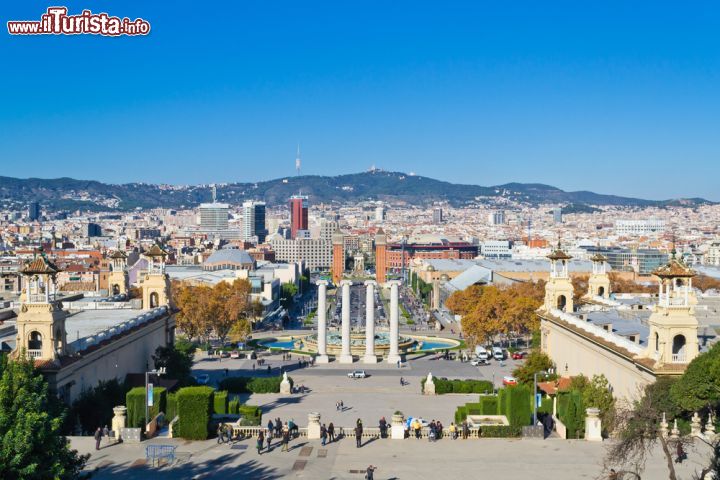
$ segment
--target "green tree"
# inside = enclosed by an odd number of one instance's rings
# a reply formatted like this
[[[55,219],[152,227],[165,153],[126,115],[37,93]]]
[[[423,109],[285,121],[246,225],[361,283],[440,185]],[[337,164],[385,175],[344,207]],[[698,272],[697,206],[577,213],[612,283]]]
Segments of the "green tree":
[[[543,371],[548,371],[555,367],[549,356],[542,352],[534,349],[527,357],[523,365],[515,370],[513,374],[521,384],[532,384],[534,380],[534,374]],[[541,377],[544,380],[553,379],[557,376],[551,373],[550,375]]]
[[[158,347],[152,357],[154,362],[154,365],[156,369],[165,368],[168,377],[179,381],[181,385],[186,385],[190,382],[194,353],[194,345],[183,337],[178,337],[174,345]]]
[[[287,282],[282,284],[281,299],[282,304],[285,308],[289,308],[292,305],[294,297],[297,294],[298,290],[297,286],[291,282]]]
[[[70,449],[66,438],[61,434],[64,412],[58,400],[49,393],[47,384],[41,374],[35,371],[31,360],[23,358],[13,361],[7,361],[3,356],[0,381],[0,479],[69,479],[76,478],[84,466],[89,456],[81,456],[74,450]]]
[[[673,401],[682,409],[689,412],[697,411],[705,407],[717,405],[720,400],[720,344],[715,344],[709,351],[698,356],[689,364],[685,372],[670,390]]]

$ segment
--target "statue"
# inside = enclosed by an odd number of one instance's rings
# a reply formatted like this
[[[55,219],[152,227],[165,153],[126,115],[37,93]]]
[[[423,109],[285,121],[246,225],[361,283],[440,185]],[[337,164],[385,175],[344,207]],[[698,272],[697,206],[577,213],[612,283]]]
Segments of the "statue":
[[[427,376],[426,383],[425,381],[423,392],[426,395],[435,395],[435,387],[432,374],[430,371]]]
[[[429,383],[433,383],[433,377],[431,372],[429,372],[427,376],[427,378],[426,382]]]

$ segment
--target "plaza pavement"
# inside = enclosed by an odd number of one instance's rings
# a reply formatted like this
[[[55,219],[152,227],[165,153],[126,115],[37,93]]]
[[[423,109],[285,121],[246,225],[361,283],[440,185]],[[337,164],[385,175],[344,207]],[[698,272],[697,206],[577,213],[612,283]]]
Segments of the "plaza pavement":
[[[290,443],[290,452],[281,452],[278,444],[272,452],[258,455],[254,440],[218,445],[215,439],[194,442],[177,439],[155,439],[139,444],[123,444],[106,447],[96,453],[92,437],[71,437],[72,447],[92,455],[86,469],[97,479],[137,479],[151,477],[155,480],[205,478],[260,479],[362,479],[369,463],[377,466],[376,479],[426,479],[465,478],[562,480],[603,478],[601,466],[606,444],[567,440],[494,439],[442,440],[434,443],[414,439],[398,440],[382,439],[370,440],[359,450],[351,437],[323,447],[318,440],[297,439]],[[431,370],[434,375],[461,378],[491,378],[494,371],[498,386],[501,378],[518,365],[510,360],[504,368],[496,364],[477,368],[465,363],[441,360],[427,356],[410,361],[408,366],[398,369],[395,365],[331,364],[297,369],[297,360],[282,362],[280,354],[267,358],[277,374],[281,366],[288,370],[297,384],[303,384],[312,391],[306,395],[255,394],[243,396],[243,401],[262,406],[264,423],[279,416],[284,422],[292,418],[301,426],[306,426],[308,412],[319,412],[323,423],[333,422],[338,426],[351,427],[359,417],[367,427],[376,426],[381,415],[388,419],[396,409],[405,414],[440,420],[448,426],[457,406],[477,399],[478,395],[456,395],[424,396],[420,394],[420,381]],[[195,373],[210,373],[212,384],[224,378],[226,367],[230,376],[252,373],[252,361],[224,359],[220,361],[199,356],[195,365]],[[178,462],[172,466],[152,467],[145,463],[145,445],[170,444],[177,446]],[[658,450],[650,459],[643,479],[668,479],[665,462]],[[680,467],[680,479],[688,479],[707,457],[706,448],[701,454],[691,449],[688,461]],[[364,369],[371,375],[365,379],[350,379],[345,375],[353,368]],[[334,403],[342,399],[347,410],[337,412]],[[401,388],[400,375],[410,384]]]
[[[354,439],[348,438],[322,447],[320,441],[301,439],[291,441],[289,452],[281,452],[279,445],[271,452],[258,455],[253,440],[246,440],[233,445],[217,444],[215,440],[192,442],[156,439],[141,445],[124,444],[106,447],[95,453],[92,437],[72,437],[71,446],[92,455],[85,471],[93,472],[93,479],[182,479],[205,478],[238,479],[362,479],[365,468],[371,464],[377,466],[375,479],[503,479],[570,480],[608,478],[602,475],[602,461],[607,444],[571,440],[481,439],[428,441],[411,439],[402,440],[376,439],[356,449]],[[144,461],[144,445],[152,443],[177,444],[178,462],[172,466],[152,467]],[[642,479],[668,479],[666,464],[658,449],[649,459]],[[679,479],[690,479],[709,452],[690,449],[688,460],[678,467]]]

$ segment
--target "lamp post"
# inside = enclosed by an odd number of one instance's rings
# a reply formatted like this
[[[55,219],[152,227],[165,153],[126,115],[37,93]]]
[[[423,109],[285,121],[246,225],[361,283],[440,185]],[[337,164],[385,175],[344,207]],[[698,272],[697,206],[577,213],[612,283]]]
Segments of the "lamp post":
[[[552,373],[552,368],[548,371],[542,370],[533,374],[534,381],[533,400],[533,428],[537,423],[537,375],[541,373],[544,377]]]
[[[147,435],[149,422],[148,418],[149,414],[149,404],[150,400],[149,393],[149,376],[151,374],[160,376],[166,373],[165,367],[161,367],[160,369],[154,369],[151,371],[145,373],[145,432]]]

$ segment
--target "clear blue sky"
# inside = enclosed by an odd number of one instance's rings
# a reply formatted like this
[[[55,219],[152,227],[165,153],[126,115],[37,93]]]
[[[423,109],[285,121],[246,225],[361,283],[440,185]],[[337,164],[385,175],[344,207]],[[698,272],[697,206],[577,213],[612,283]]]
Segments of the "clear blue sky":
[[[5,26],[7,20],[38,19],[52,2],[18,1],[3,3],[0,39],[0,175],[89,178],[117,183],[133,181],[180,183],[252,181],[293,174],[296,143],[301,142],[304,174],[354,173],[370,166],[421,174],[449,181],[490,185],[513,181],[546,183],[570,190],[587,190],[657,199],[684,196],[701,196],[720,201],[720,9],[714,2],[442,1],[283,2],[279,1],[82,1],[59,2],[78,14],[82,8],[151,21],[152,33],[146,37],[107,38],[91,36],[9,36]]]

